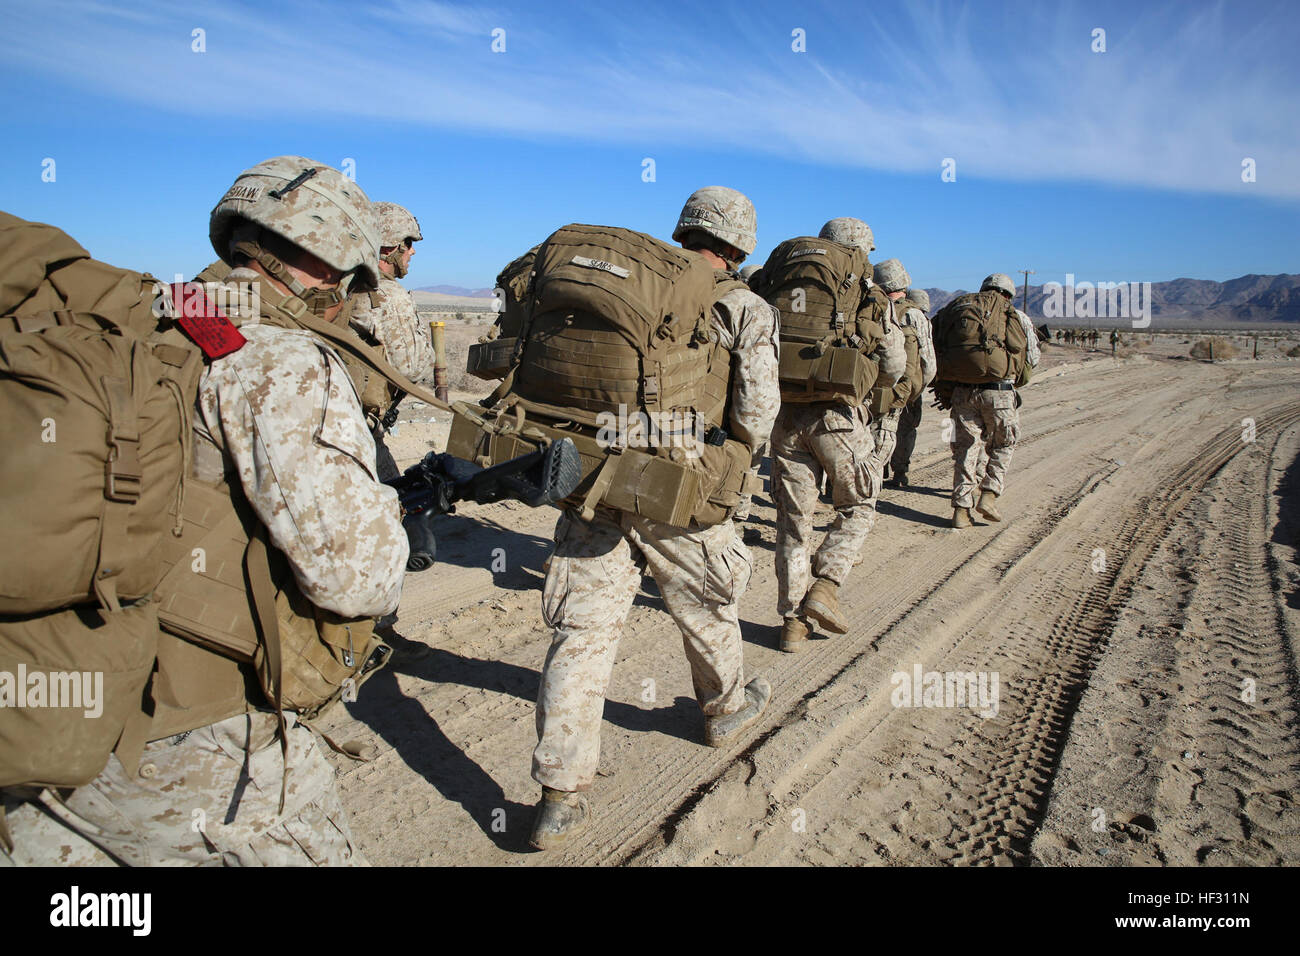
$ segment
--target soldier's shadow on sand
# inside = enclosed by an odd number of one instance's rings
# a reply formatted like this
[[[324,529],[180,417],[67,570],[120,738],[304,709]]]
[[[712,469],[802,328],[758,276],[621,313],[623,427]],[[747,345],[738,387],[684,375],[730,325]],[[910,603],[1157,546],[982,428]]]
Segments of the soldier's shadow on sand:
[[[448,800],[459,804],[482,831],[500,849],[511,852],[529,852],[526,839],[533,820],[534,806],[508,801],[496,779],[447,737],[434,717],[427,712],[419,700],[405,695],[397,685],[396,672],[416,674],[428,680],[447,679],[443,660],[430,655],[406,667],[389,667],[372,678],[348,709],[351,716],[373,730],[396,751],[403,761]],[[471,662],[446,654],[468,671],[474,664],[487,665],[493,662]],[[407,649],[413,643],[401,638],[389,639],[396,649]],[[503,832],[496,832],[501,829],[497,810],[505,810],[506,824]],[[442,672],[438,678],[430,676],[436,672]]]
[[[463,657],[446,648],[428,647],[428,653],[406,663],[399,662],[393,670],[433,683],[447,683],[479,688],[497,693],[508,694],[530,703],[536,703],[540,687],[540,671],[500,661]],[[644,707],[607,699],[603,717],[617,727],[634,732],[655,731],[688,740],[698,740],[702,731],[702,716],[693,698],[676,699],[672,707]],[[424,648],[428,646],[406,640],[398,634],[392,642],[395,648]],[[693,714],[698,727],[683,726],[680,718],[683,708],[688,717]]]
[[[670,707],[641,707],[628,703],[606,700],[603,719],[627,731],[645,733],[657,733],[698,744],[703,740],[704,727],[703,716],[697,703],[693,698],[678,696]]]
[[[1272,542],[1294,548],[1300,548],[1300,458],[1296,458],[1286,470],[1275,493],[1278,498],[1279,515],[1277,524],[1272,533]],[[1300,587],[1296,587],[1283,597],[1289,608],[1300,610]]]
[[[885,488],[882,492],[882,496],[886,494],[892,494],[909,493],[935,497],[950,498],[952,493],[951,487],[943,488],[939,488],[916,485],[912,484],[903,489]]]
[[[877,504],[877,509],[880,514],[934,527],[941,527],[946,528],[951,526],[951,515],[939,516],[902,505],[892,501],[879,500]]]
[[[643,572],[641,582],[640,589],[634,598],[633,605],[638,606],[658,609],[667,614],[667,610],[657,584],[651,575]]]
[[[444,648],[430,648],[402,637],[399,632],[388,632],[386,638],[398,652],[416,652],[422,655],[395,663],[369,680],[355,702],[348,706],[349,714],[381,736],[413,771],[419,774],[447,800],[458,803],[497,847],[508,852],[533,852],[525,840],[533,823],[534,805],[509,801],[492,775],[452,742],[420,701],[404,694],[397,684],[397,672],[431,683],[457,684],[511,695],[531,703],[537,700],[541,674],[533,669],[499,661],[464,657]],[[647,708],[607,699],[603,717],[617,727],[636,733],[655,732],[697,743],[703,738],[703,720],[698,706],[692,698],[678,697],[670,707]],[[494,815],[497,810],[504,810],[507,822],[503,833]],[[531,754],[521,754],[519,759],[528,760]]]
[[[739,623],[743,642],[759,647],[770,649],[778,648],[781,627],[778,625],[766,625],[741,619]]]
[[[477,519],[468,514],[440,515],[434,525],[438,562],[466,568],[492,569],[495,562],[503,561],[505,570],[493,572],[493,586],[513,590],[536,590],[538,575],[544,576],[543,567],[554,546],[551,538],[521,533],[494,521]]]

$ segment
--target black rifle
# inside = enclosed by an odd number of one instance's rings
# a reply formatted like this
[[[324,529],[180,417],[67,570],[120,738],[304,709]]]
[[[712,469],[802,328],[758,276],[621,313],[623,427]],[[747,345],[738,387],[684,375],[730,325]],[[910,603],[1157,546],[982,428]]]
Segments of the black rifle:
[[[431,452],[401,475],[386,482],[397,490],[404,514],[403,521],[411,545],[407,571],[425,570],[432,565],[437,550],[431,520],[437,515],[455,512],[455,503],[468,500],[482,505],[511,497],[533,507],[557,503],[572,493],[581,479],[580,455],[569,439],[560,439],[539,450],[485,469],[471,462],[443,453]]]

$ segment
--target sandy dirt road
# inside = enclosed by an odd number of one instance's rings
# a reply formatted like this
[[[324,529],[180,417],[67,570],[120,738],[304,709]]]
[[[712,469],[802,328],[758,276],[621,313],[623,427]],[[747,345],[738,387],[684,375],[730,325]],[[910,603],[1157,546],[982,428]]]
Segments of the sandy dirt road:
[[[741,604],[747,671],[769,677],[775,697],[759,725],[727,752],[706,749],[678,633],[648,579],[626,626],[608,694],[592,825],[575,847],[557,854],[532,853],[525,845],[539,788],[529,776],[539,669],[550,639],[539,614],[539,588],[557,512],[508,503],[441,518],[437,567],[407,579],[395,642],[405,657],[322,722],[332,736],[371,744],[378,757],[366,764],[334,756],[355,833],[374,864],[974,864],[1293,863],[1300,861],[1297,636],[1300,632],[1300,362],[1279,359],[1204,364],[1157,353],[1120,359],[1049,345],[1044,370],[1024,393],[1023,438],[1014,455],[1001,523],[950,531],[951,462],[938,409],[926,407],[909,489],[883,492],[879,521],[844,592],[851,633],[817,639],[799,656],[776,652],[773,512],[766,496],[755,500],[754,576]],[[985,700],[901,699],[900,694],[950,672],[984,679]],[[404,465],[440,439],[446,425],[416,422],[400,427],[393,449]]]

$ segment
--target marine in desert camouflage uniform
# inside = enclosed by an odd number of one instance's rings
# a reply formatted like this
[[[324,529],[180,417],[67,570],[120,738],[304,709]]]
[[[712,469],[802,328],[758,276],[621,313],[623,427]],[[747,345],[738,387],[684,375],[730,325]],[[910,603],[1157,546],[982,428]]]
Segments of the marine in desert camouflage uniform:
[[[838,593],[876,519],[875,504],[881,480],[866,404],[853,408],[838,402],[783,405],[772,433],[772,491],[777,513],[776,562],[779,613],[783,616],[780,649],[795,652],[806,646],[810,618],[835,633],[847,633],[847,625],[839,612]],[[906,362],[902,335],[891,314],[885,318],[885,336],[873,356],[879,367],[878,382],[893,384],[904,372]],[[829,220],[818,236],[870,253],[876,246],[869,225],[858,219],[846,217]],[[836,517],[815,553],[811,541],[818,490],[824,473],[829,475]]]
[[[974,508],[991,522],[1003,520],[996,502],[1003,492],[1008,470],[1019,435],[1019,398],[1012,378],[991,386],[958,385],[953,389],[951,415],[954,425],[952,448],[954,457],[953,528],[970,527],[970,508]],[[1039,364],[1040,354],[1036,331],[1026,315],[1013,307],[1016,319],[1021,323],[1027,338],[1027,364],[1032,368]],[[1014,298],[1015,287],[1008,275],[992,274],[982,282],[980,291],[997,290],[1010,301]],[[987,454],[987,463],[980,478],[981,454]],[[976,487],[982,491],[977,503],[975,497]]]
[[[874,271],[874,280],[882,289],[894,305],[894,313],[900,329],[908,325],[904,320],[904,307],[903,300],[911,280],[899,259],[888,259],[876,265]],[[902,408],[887,410],[883,415],[873,416],[871,431],[875,448],[874,455],[876,472],[884,478],[896,447],[898,427]],[[918,352],[920,347],[918,334]]]
[[[930,306],[929,294],[923,289],[910,288],[903,300],[903,324],[912,326],[917,333],[924,386],[929,386],[936,376],[937,364],[933,341],[932,328],[928,317]],[[884,484],[894,487],[906,487],[909,483],[909,468],[923,411],[924,397],[919,395],[901,409],[898,420],[897,443],[889,464],[890,477]]]
[[[772,692],[762,677],[745,684],[738,603],[751,577],[752,559],[730,519],[706,528],[687,530],[629,514],[598,509],[596,519],[588,522],[570,510],[561,515],[543,591],[543,617],[554,632],[543,669],[536,716],[539,741],[533,755],[532,775],[544,788],[531,841],[540,850],[560,846],[586,824],[591,810],[583,793],[593,785],[599,758],[599,736],[605,697],[621,633],[645,567],[654,578],[669,612],[680,629],[697,700],[706,718],[706,742],[716,747],[728,744],[761,715]],[[774,309],[749,290],[736,287],[721,297],[712,310],[711,333],[732,355],[729,435],[757,450],[768,436],[780,403],[776,346],[779,316]],[[741,193],[722,187],[707,187],[691,194],[672,237],[709,260],[715,268],[732,270],[756,245],[754,207]]]
[[[342,308],[350,284],[373,284],[378,246],[367,198],[360,189],[332,168],[298,157],[277,157],[244,172],[213,211],[210,233],[214,249],[233,268],[225,283],[257,282],[257,299],[232,295],[231,302],[261,301],[259,311],[230,315],[248,341],[238,351],[210,362],[199,384],[192,483],[237,486],[302,593],[320,613],[356,620],[390,613],[398,603],[408,549],[395,490],[377,482],[374,445],[349,372],[333,348],[294,321],[308,311],[331,321]],[[311,731],[288,714],[284,739],[251,667],[163,632],[152,688],[152,733],[135,774],[128,774],[115,755],[97,779],[65,796],[46,790],[17,806],[8,806],[17,862],[36,864],[364,864],[353,840],[331,768]]]
[[[749,520],[752,509],[752,494],[744,491],[732,517],[739,525]],[[750,264],[741,268],[738,273],[739,278],[748,285],[752,284],[753,275],[762,267],[756,264]],[[763,460],[768,455],[769,443],[765,440],[755,456],[756,463],[751,470],[752,475],[757,476]],[[742,531],[743,540],[748,544],[759,540],[761,536],[756,528],[747,528]]]
[[[397,280],[407,276],[415,242],[423,239],[416,217],[403,207],[392,202],[375,202],[372,206],[380,236],[379,283],[375,291],[354,296],[349,322],[369,343],[378,345],[391,365],[416,384],[433,384],[435,357],[429,330],[419,319],[412,296]],[[371,430],[375,438],[381,481],[396,477],[399,471],[382,438],[388,429],[381,421],[373,421]]]

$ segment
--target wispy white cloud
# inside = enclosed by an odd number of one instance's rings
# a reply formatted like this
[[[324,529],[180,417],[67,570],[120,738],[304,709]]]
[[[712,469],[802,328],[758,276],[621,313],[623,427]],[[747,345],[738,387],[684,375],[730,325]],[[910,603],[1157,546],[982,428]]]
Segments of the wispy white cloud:
[[[440,36],[486,35],[501,22],[500,14],[486,7],[473,8],[430,0],[393,0],[389,4],[368,8],[358,6],[357,11],[363,18],[369,16],[392,25],[405,33],[427,33]]]
[[[832,11],[747,8],[709,30],[709,17],[686,18],[688,10],[583,6],[550,16],[551,7],[509,9],[397,0],[370,8],[297,3],[273,8],[198,3],[181,14],[164,4],[137,3],[131,16],[84,0],[11,11],[0,47],[11,64],[156,108],[268,120],[292,116],[345,123],[369,119],[565,140],[704,146],[779,155],[817,163],[938,174],[942,158],[956,158],[958,175],[1015,181],[1082,180],[1213,193],[1300,197],[1300,155],[1296,124],[1295,18],[1242,18],[1235,7],[1178,5],[1093,17],[1092,8],[1031,5],[1009,11],[932,0],[891,9],[873,4]],[[808,30],[808,53],[790,50],[790,28],[801,24]],[[1259,163],[1258,183],[1243,186],[1239,166],[1248,155]],[[190,53],[189,29],[206,28],[208,53]],[[1107,53],[1090,52],[1092,26],[1107,29]],[[507,53],[491,53],[491,30],[506,28]]]

